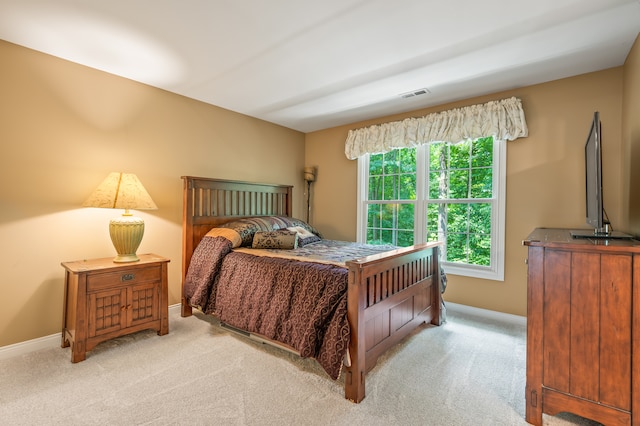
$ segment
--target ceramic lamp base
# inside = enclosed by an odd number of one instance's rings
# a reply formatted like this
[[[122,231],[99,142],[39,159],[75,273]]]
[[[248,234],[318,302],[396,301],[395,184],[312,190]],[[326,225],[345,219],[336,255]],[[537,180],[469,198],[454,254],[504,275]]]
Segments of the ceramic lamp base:
[[[136,252],[142,240],[144,232],[144,220],[126,213],[121,216],[110,221],[109,230],[112,242],[118,255],[114,258],[114,262],[124,263],[129,262],[134,262],[139,260]]]

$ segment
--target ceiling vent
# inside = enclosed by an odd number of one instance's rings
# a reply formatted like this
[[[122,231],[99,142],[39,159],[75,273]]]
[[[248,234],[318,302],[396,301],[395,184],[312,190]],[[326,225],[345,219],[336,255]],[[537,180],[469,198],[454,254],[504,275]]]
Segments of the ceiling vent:
[[[424,88],[420,89],[400,94],[400,97],[405,98],[409,98],[417,96],[419,96],[431,93],[428,89]]]

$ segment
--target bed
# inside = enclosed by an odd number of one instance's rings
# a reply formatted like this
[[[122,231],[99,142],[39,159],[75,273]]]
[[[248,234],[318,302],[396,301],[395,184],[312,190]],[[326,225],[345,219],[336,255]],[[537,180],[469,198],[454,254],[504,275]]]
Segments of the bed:
[[[425,323],[440,325],[443,313],[441,296],[442,286],[438,252],[439,243],[429,243],[377,253],[347,261],[341,266],[285,259],[274,259],[237,252],[232,248],[228,254],[219,255],[217,271],[236,269],[235,275],[250,275],[237,272],[250,257],[266,262],[286,262],[278,269],[293,268],[286,276],[310,273],[319,278],[319,264],[343,284],[334,285],[343,290],[345,295],[331,296],[332,307],[324,309],[324,319],[334,331],[317,331],[321,339],[332,341],[331,345],[341,346],[340,339],[345,341],[344,355],[340,360],[338,375],[344,375],[346,399],[357,403],[365,398],[365,375],[374,367],[380,355]],[[192,304],[194,296],[195,269],[202,268],[205,242],[221,241],[217,233],[242,221],[269,220],[276,223],[292,219],[292,186],[254,183],[207,178],[183,176],[183,203],[182,316],[191,316],[193,308],[204,309],[200,304]],[[304,356],[317,357],[306,349],[301,350],[286,340],[255,332],[259,337]],[[216,313],[234,311],[217,305],[227,298],[221,278],[212,281],[217,286]],[[337,352],[331,347],[315,359],[335,358]],[[254,304],[241,317],[256,316],[261,309]],[[312,349],[323,351],[322,341],[315,341],[310,344]],[[236,259],[237,266],[227,266],[230,258]],[[238,291],[239,285],[235,284],[230,293]],[[316,232],[314,228],[302,221],[303,225]],[[291,325],[277,327],[277,332]],[[336,379],[335,366],[331,376]],[[332,332],[338,336],[333,341]],[[286,296],[290,299],[301,296]],[[256,285],[252,282],[242,285]],[[325,314],[330,311],[331,318]]]

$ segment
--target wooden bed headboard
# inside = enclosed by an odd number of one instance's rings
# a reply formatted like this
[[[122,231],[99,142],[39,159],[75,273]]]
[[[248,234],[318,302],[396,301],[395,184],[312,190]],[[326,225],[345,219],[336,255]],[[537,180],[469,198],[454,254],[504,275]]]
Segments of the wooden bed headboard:
[[[183,212],[183,248],[182,271],[183,280],[186,275],[193,251],[203,237],[211,228],[229,221],[246,217],[275,215],[292,216],[292,185],[265,184],[228,180],[187,176],[183,176],[184,189]]]

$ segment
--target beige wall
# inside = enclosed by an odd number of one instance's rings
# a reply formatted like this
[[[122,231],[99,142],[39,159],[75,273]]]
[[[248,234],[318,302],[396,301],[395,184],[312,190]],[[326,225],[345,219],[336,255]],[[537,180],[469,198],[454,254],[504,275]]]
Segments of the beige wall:
[[[118,210],[80,208],[81,203],[110,171],[136,172],[158,206],[159,210],[136,212],[146,221],[146,233],[138,253],[153,252],[170,258],[169,270],[170,304],[179,303],[181,260],[181,175],[192,175],[295,185],[295,215],[302,217],[304,213],[302,170],[304,166],[304,134],[248,117],[0,41],[0,142],[2,148],[0,162],[0,347],[60,332],[64,273],[60,261],[115,255],[108,233],[108,219],[121,214]]]
[[[522,100],[529,129],[529,137],[507,143],[506,257],[504,282],[450,276],[445,299],[452,302],[519,315],[526,315],[526,249],[521,242],[535,227],[585,227],[584,154],[584,145],[594,111],[600,111],[603,128],[605,205],[609,216],[616,229],[623,231],[624,223],[621,158],[623,81],[634,80],[638,84],[637,77],[623,79],[624,71],[622,67],[471,99],[427,109],[367,121],[306,134],[306,163],[318,166],[318,179],[314,186],[312,222],[330,238],[353,239],[356,235],[356,198],[357,162],[346,160],[344,153],[344,143],[348,130],[384,122],[515,96]],[[638,120],[636,120],[635,146],[640,151],[637,132]],[[639,101],[637,92],[629,102],[637,105]],[[635,211],[635,220],[640,223],[640,214]],[[636,43],[633,59],[637,56],[639,48]],[[638,75],[637,63],[634,72]]]
[[[635,235],[640,235],[640,34],[636,39],[634,46],[627,58],[624,67],[624,83],[622,129],[623,150],[624,154],[622,164],[623,168],[624,218],[626,228]]]

